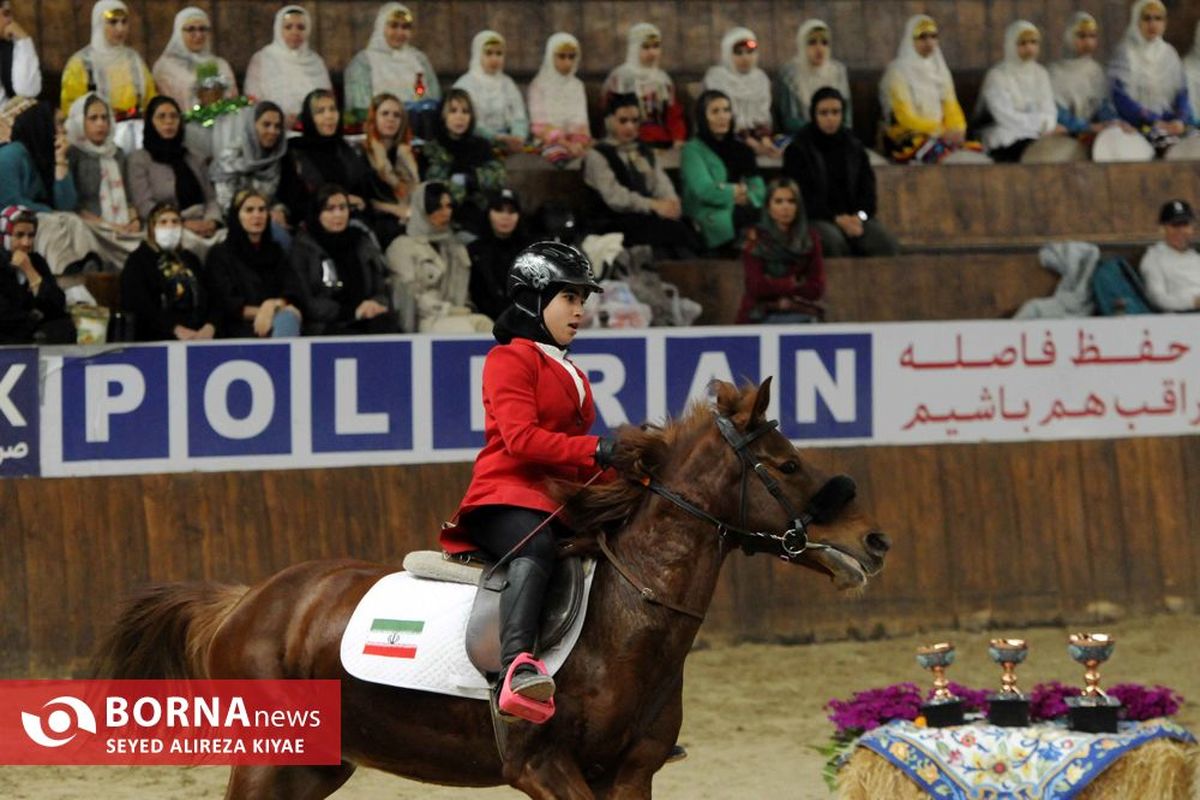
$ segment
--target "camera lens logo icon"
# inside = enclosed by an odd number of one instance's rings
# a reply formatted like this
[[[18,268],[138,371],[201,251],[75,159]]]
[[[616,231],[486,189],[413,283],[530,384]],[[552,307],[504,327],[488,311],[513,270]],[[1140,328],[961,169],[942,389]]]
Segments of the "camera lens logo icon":
[[[81,700],[72,696],[60,696],[46,702],[42,707],[43,711],[51,709],[46,717],[45,726],[49,728],[49,733],[44,729],[42,715],[22,712],[22,724],[26,734],[34,743],[47,748],[60,747],[72,741],[80,730],[95,734],[97,730],[96,718],[90,708]]]

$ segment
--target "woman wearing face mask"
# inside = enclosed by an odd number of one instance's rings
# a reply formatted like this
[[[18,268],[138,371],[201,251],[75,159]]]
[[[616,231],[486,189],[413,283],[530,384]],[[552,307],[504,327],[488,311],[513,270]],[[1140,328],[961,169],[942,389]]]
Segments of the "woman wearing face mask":
[[[1048,68],[1058,113],[1058,122],[1073,136],[1090,138],[1116,121],[1116,112],[1112,105],[1104,69],[1093,57],[1099,43],[1099,29],[1096,19],[1086,12],[1076,12],[1065,30],[1066,58],[1054,63]]]
[[[662,55],[662,39],[660,30],[650,23],[638,23],[630,28],[627,40],[626,61],[610,72],[604,84],[605,103],[611,95],[632,93],[638,97],[641,108],[642,119],[639,135],[640,141],[656,147],[683,147],[687,137],[683,108],[677,97],[673,80],[660,66]]]
[[[142,216],[147,217],[152,207],[165,203],[181,210],[184,228],[196,237],[208,240],[216,234],[221,216],[213,188],[201,158],[186,148],[181,114],[178,104],[169,97],[161,96],[154,99],[148,107],[143,149],[136,151],[128,160],[130,198]]]
[[[398,236],[404,233],[411,211],[412,196],[419,182],[419,169],[410,143],[411,133],[405,107],[395,95],[381,94],[373,99],[365,127],[366,138],[363,148],[363,154],[370,169],[367,198],[372,212],[372,227],[383,249]]]
[[[798,133],[785,151],[782,174],[801,187],[807,220],[820,237],[823,254],[828,257],[896,255],[899,251],[898,243],[875,216],[877,204],[875,175],[865,148],[844,125],[842,113],[844,101],[837,89],[825,86],[813,95],[809,115],[811,122]]]
[[[507,176],[503,163],[498,160],[487,140],[474,134],[475,114],[470,95],[462,89],[451,89],[444,98],[434,141],[428,142],[421,152],[422,173],[428,181],[443,181],[448,185],[456,206],[455,221],[476,235],[485,229],[484,216],[487,194],[498,190],[506,184]]]
[[[118,269],[143,240],[140,217],[128,194],[127,156],[114,142],[111,112],[104,100],[94,93],[74,101],[65,126],[69,142],[68,163],[76,188],[78,202],[77,213],[90,228],[101,248],[98,253],[104,261],[114,269]]]
[[[507,582],[500,599],[501,676],[495,687],[500,712],[541,724],[552,716],[555,684],[544,665],[533,657],[542,606],[557,552],[557,536],[568,532],[561,518],[545,525],[558,505],[546,488],[553,481],[584,482],[618,458],[618,440],[588,434],[597,414],[586,372],[575,366],[566,355],[583,319],[583,305],[589,293],[601,291],[585,255],[571,247],[554,242],[539,242],[529,247],[513,264],[507,281],[512,305],[501,315],[492,332],[499,344],[490,351],[483,366],[483,405],[485,412],[485,443],[475,462],[471,483],[455,515],[455,523],[441,532],[442,549],[453,554],[481,550],[496,561],[521,544],[508,566]],[[522,540],[542,524],[542,528],[523,545]]]
[[[182,109],[190,110],[197,104],[204,105],[198,95],[198,81],[197,70],[202,67],[220,77],[224,87],[223,96],[229,98],[238,97],[236,78],[227,60],[213,55],[211,44],[211,22],[206,12],[196,7],[188,7],[178,12],[175,18],[173,34],[164,51],[155,64],[152,73],[160,93],[173,97]]]
[[[543,62],[528,89],[528,103],[532,133],[544,157],[553,164],[562,166],[571,161],[583,157],[591,143],[586,90],[582,81],[576,75],[581,61],[581,50],[578,40],[569,33],[558,32],[548,37]]]
[[[185,341],[214,339],[221,311],[212,303],[212,291],[200,261],[193,253],[182,248],[183,220],[178,210],[168,202],[153,206],[147,216],[147,238],[127,260],[120,276],[122,308],[134,316],[136,341],[181,340]]]
[[[289,174],[285,179],[285,191],[281,188],[280,194],[293,222],[308,219],[311,215],[313,197],[322,186],[335,183],[347,190],[352,213],[359,214],[365,209],[369,178],[366,163],[344,138],[341,115],[333,91],[321,89],[312,91],[305,100],[300,120],[302,134],[288,143],[288,153],[283,168]]]
[[[830,28],[823,20],[809,19],[801,25],[796,35],[797,51],[795,57],[781,68],[776,88],[776,108],[783,132],[795,134],[812,121],[809,115],[812,98],[819,89],[829,87],[836,89],[846,101],[844,123],[847,128],[853,127],[849,104],[850,90],[847,70],[842,62],[833,59]]]
[[[274,209],[283,176],[283,165],[288,149],[284,126],[284,113],[278,105],[269,101],[262,101],[253,107],[243,109],[236,114],[220,119],[214,127],[214,144],[215,156],[209,171],[218,207],[228,208],[234,196],[247,189],[252,189],[268,198]]]
[[[66,313],[66,300],[45,259],[34,251],[38,222],[37,215],[30,209],[19,206],[9,206],[0,211],[0,236],[3,240],[3,250],[0,254],[0,345],[41,344],[66,344],[75,342],[75,328]]]
[[[940,34],[937,24],[928,15],[920,14],[909,18],[899,46],[897,57],[887,68],[880,83],[880,100],[883,112],[885,154],[897,162],[937,163],[963,149],[981,152],[980,144],[966,141],[966,120],[956,94],[952,77],[938,44]]]
[[[472,42],[472,53],[469,71],[455,82],[454,87],[468,92],[478,117],[476,133],[502,147],[510,153],[520,152],[529,136],[529,121],[524,100],[514,81],[504,73],[504,65],[506,42],[500,34],[491,29],[478,32]]]
[[[707,247],[715,249],[733,242],[739,232],[757,222],[765,194],[765,184],[759,172],[754,152],[734,135],[736,123],[729,98],[721,92],[709,90],[703,93],[696,101],[696,135],[683,149],[681,163],[684,214],[697,224]]]
[[[981,137],[990,157],[997,162],[1019,162],[1024,152],[1041,137],[1065,134],[1067,130],[1058,124],[1054,94],[1048,72],[1037,61],[1040,50],[1041,34],[1036,26],[1026,20],[1017,20],[1008,26],[1005,36],[1005,60],[990,69],[985,77],[976,112],[977,117],[988,120],[982,129]]]
[[[347,124],[361,125],[366,119],[372,98],[379,94],[388,93],[396,96],[406,103],[440,99],[442,94],[437,76],[428,58],[422,51],[411,44],[415,23],[413,15],[407,7],[399,3],[392,2],[383,5],[377,15],[372,35],[367,48],[356,54],[346,69],[345,79],[347,114]]]
[[[65,115],[77,98],[89,93],[96,93],[107,101],[118,123],[116,142],[130,153],[140,144],[140,126],[133,121],[140,120],[157,91],[152,75],[139,53],[127,45],[130,23],[128,8],[121,0],[99,0],[92,8],[90,44],[69,59],[64,69],[61,88],[61,108]]]
[[[454,208],[449,188],[442,183],[430,182],[419,187],[413,206],[408,233],[393,242],[386,254],[390,272],[394,306],[399,314],[401,327],[410,331],[445,333],[490,330],[491,322],[468,307],[471,263],[466,247],[456,239],[450,223]]]
[[[350,201],[346,189],[329,183],[317,191],[304,229],[296,235],[289,257],[289,266],[294,273],[299,295],[297,305],[303,316],[305,335],[335,335],[391,333],[398,331],[394,315],[388,306],[389,300],[386,283],[387,265],[372,236],[361,228],[350,225]]]
[[[704,89],[723,92],[731,101],[734,117],[737,121],[736,135],[742,139],[759,155],[778,156],[780,152],[773,143],[772,134],[773,123],[771,106],[772,94],[770,80],[764,71],[757,66],[760,42],[751,30],[739,27],[726,32],[721,44],[721,63],[709,68],[703,80]]]
[[[1157,149],[1164,150],[1174,144],[1186,133],[1193,111],[1182,62],[1175,48],[1163,39],[1167,22],[1167,9],[1160,0],[1139,0],[1131,8],[1128,29],[1116,49],[1108,70],[1114,104],[1120,118],[1142,133]]]
[[[285,124],[289,131],[302,111],[305,98],[316,89],[332,90],[332,82],[325,61],[308,46],[313,24],[308,12],[300,6],[288,5],[281,9],[275,16],[273,42],[253,55],[247,68],[245,86],[246,94],[259,100],[269,100],[279,105],[286,115]]]
[[[469,292],[472,305],[481,313],[494,320],[508,307],[507,280],[509,269],[518,254],[530,244],[531,240],[524,229],[519,198],[514,190],[506,188],[490,196],[488,208],[488,226],[483,235],[468,245],[470,261],[470,283]]]
[[[206,264],[222,320],[222,336],[235,338],[296,336],[300,334],[301,314],[295,304],[300,295],[295,273],[289,268],[286,255],[270,234],[268,197],[254,189],[244,189],[235,196],[228,211],[228,234],[225,241],[215,246],[209,253]]]
[[[777,178],[768,186],[766,202],[761,222],[747,234],[743,255],[745,274],[745,292],[738,318],[738,323],[781,324],[812,322],[820,318],[819,302],[825,289],[825,275],[820,239],[808,226],[799,187],[789,178]]]

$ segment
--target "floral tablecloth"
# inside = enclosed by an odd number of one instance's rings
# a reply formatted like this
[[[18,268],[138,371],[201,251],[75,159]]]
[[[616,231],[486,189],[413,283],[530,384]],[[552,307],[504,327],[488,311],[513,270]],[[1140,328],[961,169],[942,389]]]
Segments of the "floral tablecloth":
[[[1164,718],[1138,722],[1122,722],[1118,734],[1090,734],[1071,731],[1061,724],[1040,724],[1023,728],[1006,728],[980,723],[939,729],[919,727],[908,721],[895,721],[863,735],[857,743],[887,759],[933,797],[960,800],[987,798],[1022,800],[1070,800],[1109,765],[1129,750],[1161,737],[1194,744],[1195,738],[1184,728]]]

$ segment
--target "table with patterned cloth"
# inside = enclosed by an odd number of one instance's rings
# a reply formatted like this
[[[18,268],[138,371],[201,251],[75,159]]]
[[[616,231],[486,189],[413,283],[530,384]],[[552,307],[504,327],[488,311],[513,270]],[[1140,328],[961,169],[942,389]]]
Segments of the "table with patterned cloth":
[[[1122,722],[1117,734],[1089,734],[1069,730],[1062,724],[1045,723],[1021,728],[1004,728],[980,722],[941,729],[921,727],[907,721],[895,721],[865,734],[839,777],[840,798],[877,797],[885,786],[912,788],[903,795],[966,800],[1067,800],[1086,796],[1187,797],[1190,791],[1195,760],[1195,738],[1183,727],[1165,718],[1139,722]],[[1143,757],[1136,767],[1141,774],[1122,775],[1140,788],[1135,794],[1087,791],[1087,786],[1108,770],[1109,776],[1123,773],[1111,768],[1135,751]],[[899,800],[896,788],[888,788],[890,800]],[[886,760],[887,764],[870,756],[865,750]],[[1143,792],[1150,786],[1158,787],[1150,795]],[[892,774],[879,776],[881,770]]]

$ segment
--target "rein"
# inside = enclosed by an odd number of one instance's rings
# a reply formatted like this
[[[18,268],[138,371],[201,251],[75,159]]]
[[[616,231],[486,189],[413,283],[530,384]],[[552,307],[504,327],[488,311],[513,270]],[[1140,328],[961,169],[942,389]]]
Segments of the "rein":
[[[739,457],[741,468],[738,526],[727,523],[668,488],[656,479],[649,477],[634,481],[651,492],[665,499],[686,513],[715,527],[722,543],[730,543],[749,555],[761,552],[769,552],[790,563],[795,563],[807,550],[833,549],[827,543],[811,541],[808,537],[808,526],[819,517],[829,516],[830,509],[820,509],[811,499],[803,512],[798,513],[766,466],[749,451],[749,446],[755,441],[778,427],[778,420],[765,421],[751,432],[741,435],[728,417],[716,415],[715,421],[725,440]],[[777,533],[751,530],[745,527],[747,512],[747,487],[750,471],[756,475],[787,515],[791,527]],[[706,610],[698,610],[667,601],[629,568],[609,547],[605,533],[596,536],[600,550],[623,578],[635,588],[645,601],[703,621]],[[821,496],[824,490],[819,490],[813,497]],[[841,502],[849,502],[852,493]]]

